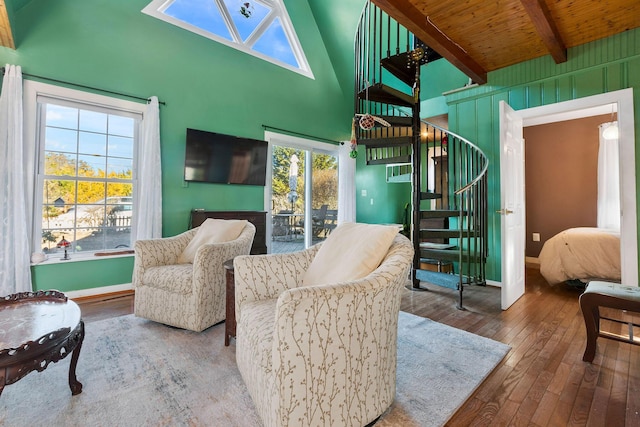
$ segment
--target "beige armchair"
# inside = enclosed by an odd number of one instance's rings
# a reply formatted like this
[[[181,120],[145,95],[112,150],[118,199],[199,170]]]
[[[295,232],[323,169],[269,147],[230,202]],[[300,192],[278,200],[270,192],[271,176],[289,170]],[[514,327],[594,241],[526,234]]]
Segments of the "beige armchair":
[[[256,229],[252,223],[247,222],[239,236],[234,240],[222,243],[204,244],[196,249],[193,263],[178,263],[187,247],[198,231],[198,227],[173,237],[147,240],[138,240],[135,244],[135,258],[132,282],[135,291],[134,312],[136,316],[172,326],[199,332],[225,319],[225,307],[226,279],[223,263],[237,256],[249,254]]]
[[[407,283],[414,252],[411,242],[401,234],[395,236],[380,265],[363,278],[325,285],[304,286],[305,275],[323,244],[295,253],[237,257],[234,262],[236,294],[236,356],[238,367],[265,426],[363,426],[373,421],[390,406],[395,396],[397,328],[401,291]],[[342,251],[346,253],[352,248],[344,247]]]

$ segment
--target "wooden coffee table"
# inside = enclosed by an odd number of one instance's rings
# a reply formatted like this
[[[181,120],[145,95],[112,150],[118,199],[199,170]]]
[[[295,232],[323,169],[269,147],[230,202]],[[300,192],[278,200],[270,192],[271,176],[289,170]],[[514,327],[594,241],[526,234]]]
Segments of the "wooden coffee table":
[[[82,392],[82,385],[76,378],[76,367],[84,336],[84,324],[81,318],[81,311],[77,304],[58,291],[40,291],[19,293],[0,298],[0,395],[6,385],[13,384],[33,371],[42,372],[52,362],[57,362],[71,353],[72,355],[69,371],[69,385],[73,396]]]

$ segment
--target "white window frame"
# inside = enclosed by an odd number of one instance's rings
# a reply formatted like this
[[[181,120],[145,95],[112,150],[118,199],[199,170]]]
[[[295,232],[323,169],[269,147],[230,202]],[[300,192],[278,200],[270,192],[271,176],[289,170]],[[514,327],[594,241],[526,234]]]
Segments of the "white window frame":
[[[63,102],[72,103],[78,106],[85,105],[90,109],[103,109],[119,111],[128,115],[139,116],[139,121],[144,116],[145,104],[138,103],[117,98],[77,90],[30,80],[24,80],[23,94],[24,114],[24,144],[31,144],[35,147],[36,161],[34,187],[33,214],[32,222],[33,240],[31,244],[34,251],[40,251],[42,235],[42,203],[43,177],[40,173],[44,159],[43,153],[44,147],[39,146],[39,135],[38,98],[45,98],[56,99]],[[133,160],[133,193],[134,200],[132,216],[132,236],[136,235],[134,228],[136,214],[135,207],[137,180],[137,145],[135,145]],[[70,261],[65,262],[95,259],[94,252],[84,252],[74,253]],[[140,126],[137,126],[133,144],[137,144],[140,138]],[[60,257],[49,257],[48,262],[57,262]]]
[[[282,0],[254,0],[271,8],[272,12],[265,18],[265,22],[258,26],[244,43],[235,31],[228,29],[235,41],[232,41],[165,14],[164,12],[174,0],[154,0],[142,9],[143,13],[186,30],[215,41],[294,72],[301,74],[309,78],[315,79],[291,21]],[[253,43],[260,39],[263,33],[276,18],[280,18],[281,24],[295,57],[299,64],[300,68],[298,68],[252,49]],[[227,12],[222,0],[210,0],[216,3],[223,18],[228,24],[232,19]]]

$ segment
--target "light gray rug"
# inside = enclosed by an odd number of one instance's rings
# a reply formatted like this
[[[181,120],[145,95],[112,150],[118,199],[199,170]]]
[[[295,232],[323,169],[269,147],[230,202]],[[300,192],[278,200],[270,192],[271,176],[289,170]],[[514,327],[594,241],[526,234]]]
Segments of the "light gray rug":
[[[71,356],[50,366],[45,371],[31,373],[17,383],[6,386],[0,398],[0,424],[8,426],[33,426],[38,425],[61,426],[260,426],[260,421],[235,364],[235,346],[223,347],[224,324],[215,325],[200,334],[171,328],[129,315],[86,324],[86,334],[77,369],[78,380],[84,384],[82,394],[71,396],[67,378]],[[399,323],[397,394],[395,402],[375,426],[442,426],[465,401],[510,350],[506,345],[413,315],[401,312]]]

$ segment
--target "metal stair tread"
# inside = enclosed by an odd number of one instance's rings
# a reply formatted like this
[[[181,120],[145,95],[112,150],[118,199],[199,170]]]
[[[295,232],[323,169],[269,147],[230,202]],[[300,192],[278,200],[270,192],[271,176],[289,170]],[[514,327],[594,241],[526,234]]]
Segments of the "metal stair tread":
[[[456,245],[452,244],[444,243],[422,242],[420,242],[419,245],[421,249],[438,249],[442,250],[447,249],[452,249],[456,248]]]
[[[459,290],[460,276],[456,274],[452,274],[432,271],[428,270],[416,270],[415,274],[417,279],[422,282],[452,289]],[[469,279],[464,276],[462,278],[464,284],[468,284],[470,283]]]
[[[367,165],[383,165],[399,163],[407,163],[411,161],[411,156],[409,155],[404,155],[402,156],[390,157],[382,159],[372,159],[367,161]]]
[[[442,198],[442,194],[441,193],[429,192],[421,192],[420,194],[421,200],[427,200],[440,199]]]
[[[441,249],[435,248],[426,248],[420,247],[420,256],[426,258],[453,261],[460,261],[460,252],[458,248]],[[463,251],[462,254],[462,258],[463,262],[481,262],[481,256],[475,255],[470,256],[467,252]]]

